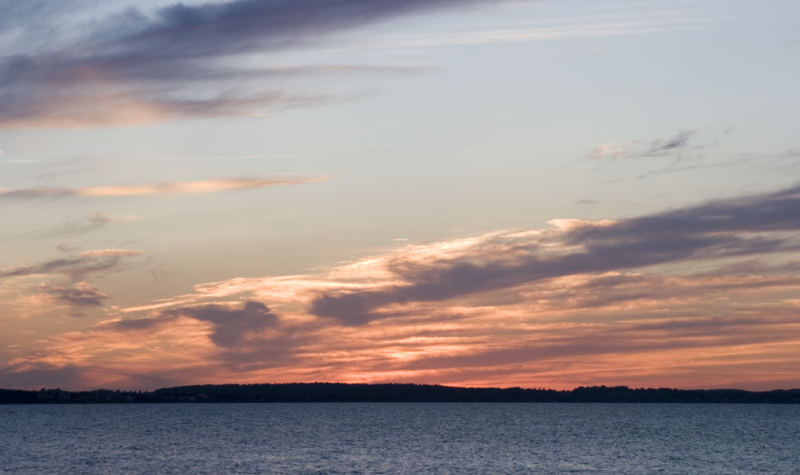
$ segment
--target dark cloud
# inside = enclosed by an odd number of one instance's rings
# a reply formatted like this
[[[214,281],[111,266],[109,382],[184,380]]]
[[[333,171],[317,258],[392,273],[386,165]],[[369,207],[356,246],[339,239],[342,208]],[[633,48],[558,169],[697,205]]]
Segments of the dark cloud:
[[[217,345],[223,347],[232,347],[240,343],[249,334],[257,333],[275,325],[278,320],[276,315],[270,312],[269,308],[261,302],[248,301],[238,309],[231,309],[223,306],[213,305],[171,310],[164,313],[164,317],[177,316],[184,316],[198,320],[212,323],[215,327],[210,339]]]
[[[573,243],[587,243],[598,245],[607,242],[611,244],[619,242],[650,242],[655,239],[664,239],[705,236],[718,239],[722,242],[729,242],[739,238],[729,233],[749,233],[771,231],[795,231],[800,229],[800,186],[772,193],[715,201],[702,205],[621,221],[611,226],[601,226],[581,227],[569,233],[568,242]]]
[[[673,153],[688,146],[690,138],[697,132],[695,131],[683,131],[670,138],[664,139],[659,138],[652,141],[646,151],[639,153],[643,156],[658,156]]]
[[[284,81],[266,81],[290,74],[324,74],[332,72],[389,71],[393,69],[354,65],[315,65],[292,68],[243,69],[232,66],[230,59],[243,54],[266,53],[314,45],[330,34],[408,14],[478,3],[491,4],[488,0],[321,0],[287,1],[234,0],[232,1],[189,5],[178,3],[149,12],[131,9],[91,24],[83,39],[33,54],[7,54],[0,62],[0,122],[9,125],[71,125],[162,120],[180,116],[211,116],[247,114],[266,108],[280,108],[336,100],[334,96],[289,92]],[[23,23],[37,17],[26,8],[16,7],[6,11],[15,23]],[[259,83],[258,87],[245,87],[245,83]]]
[[[585,225],[577,226],[555,237],[555,243],[568,250],[554,255],[542,254],[538,240],[508,244],[507,254],[514,252],[514,259],[496,258],[498,244],[494,243],[467,256],[432,261],[423,265],[399,263],[390,269],[406,283],[378,290],[346,291],[323,293],[313,300],[309,312],[317,316],[334,318],[346,324],[359,325],[394,313],[380,313],[383,306],[413,302],[440,301],[576,274],[600,273],[682,261],[689,259],[709,259],[734,256],[757,255],[798,249],[798,244],[788,232],[800,229],[800,186],[775,193],[713,202],[703,205],[625,220],[606,225]],[[776,232],[767,236],[756,236],[752,234]]]
[[[166,310],[155,317],[121,320],[113,324],[113,328],[120,331],[131,330],[145,330],[159,327],[180,317],[187,317],[200,321],[212,323],[214,328],[210,338],[216,345],[225,348],[233,348],[240,344],[249,336],[254,335],[276,326],[279,320],[277,316],[264,304],[256,301],[249,301],[242,304],[240,308],[233,308],[221,305],[206,305]]]
[[[305,44],[318,40],[320,36],[397,16],[445,7],[479,3],[475,0],[355,0],[336,1],[324,0],[286,1],[235,0],[235,1],[197,5],[176,4],[160,9],[151,17],[130,11],[123,20],[138,31],[115,41],[112,48],[120,50],[119,56],[130,58],[167,59],[171,60],[224,55],[262,49],[272,50]]]
[[[109,296],[98,289],[85,282],[80,282],[74,285],[42,285],[41,291],[48,295],[58,303],[64,304],[76,307],[97,307],[102,306]]]
[[[0,279],[36,276],[49,282],[41,284],[37,291],[38,295],[43,295],[53,302],[78,308],[100,307],[110,297],[90,284],[86,279],[93,279],[108,273],[124,270],[129,263],[129,259],[144,254],[140,251],[124,249],[104,249],[84,252],[80,254],[30,265],[26,265],[5,269],[0,269]],[[83,316],[78,312],[72,312],[76,316]]]
[[[141,255],[140,251],[117,249],[89,251],[74,256],[51,260],[36,264],[20,266],[8,269],[0,269],[0,279],[4,278],[54,274],[66,276],[75,281],[84,280],[85,276],[111,270],[120,265],[125,258]]]
[[[318,323],[314,322],[288,324],[284,322],[264,304],[256,301],[247,301],[236,307],[218,304],[202,305],[164,310],[151,317],[120,320],[103,326],[119,332],[149,332],[169,326],[182,317],[211,323],[213,328],[210,338],[219,350],[215,355],[215,362],[224,366],[226,372],[234,371],[240,373],[282,366],[300,361],[297,351],[305,344],[314,343],[317,339]]]

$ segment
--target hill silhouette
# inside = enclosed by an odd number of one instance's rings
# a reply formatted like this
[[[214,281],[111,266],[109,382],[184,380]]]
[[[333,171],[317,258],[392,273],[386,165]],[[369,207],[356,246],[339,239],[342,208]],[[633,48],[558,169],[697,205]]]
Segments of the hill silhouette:
[[[433,385],[401,384],[292,383],[283,384],[253,384],[199,385],[164,388],[153,391],[123,391],[115,390],[67,391],[59,389],[42,389],[38,391],[0,389],[0,404],[95,403],[204,403],[227,402],[598,402],[617,403],[621,402],[642,403],[771,403],[800,404],[800,389],[764,391],[760,392],[731,389],[687,390],[664,388],[630,388],[626,386],[608,386],[580,387],[570,390],[518,388],[474,388]]]

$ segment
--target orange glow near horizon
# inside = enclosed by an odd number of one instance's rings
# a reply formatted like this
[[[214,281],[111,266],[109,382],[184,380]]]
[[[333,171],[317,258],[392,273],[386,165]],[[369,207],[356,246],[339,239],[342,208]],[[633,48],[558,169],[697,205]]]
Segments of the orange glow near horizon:
[[[583,385],[611,385],[767,389],[791,383],[796,374],[795,350],[800,344],[800,321],[796,320],[797,300],[789,298],[800,277],[791,275],[668,276],[652,272],[617,272],[575,274],[524,282],[514,286],[437,299],[396,297],[450,262],[513,263],[502,248],[517,248],[521,239],[546,244],[560,235],[542,231],[533,233],[495,233],[451,242],[409,246],[328,269],[318,274],[233,279],[196,285],[192,292],[138,306],[109,308],[104,318],[85,331],[72,331],[44,340],[42,352],[14,355],[9,364],[18,372],[69,369],[80,373],[72,389],[111,387],[144,389],[177,384],[282,382],[412,382],[463,386],[536,387],[567,389]],[[362,295],[378,304],[366,320],[347,321],[338,317],[313,314],[322,294],[346,299]],[[108,249],[82,252],[81,258],[119,258],[139,255],[134,250]],[[573,246],[560,249],[551,243],[547,256],[576,252]],[[78,283],[77,291],[92,290],[86,283]]]

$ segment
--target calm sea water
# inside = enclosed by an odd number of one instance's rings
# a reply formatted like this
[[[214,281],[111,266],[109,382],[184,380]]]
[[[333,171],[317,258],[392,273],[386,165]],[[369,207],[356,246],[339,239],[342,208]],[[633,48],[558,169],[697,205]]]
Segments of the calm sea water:
[[[22,473],[281,473],[292,472],[315,473],[425,473],[595,472],[604,473],[800,473],[800,406],[764,405],[609,404],[353,403],[332,404],[241,404],[0,406],[0,471]]]

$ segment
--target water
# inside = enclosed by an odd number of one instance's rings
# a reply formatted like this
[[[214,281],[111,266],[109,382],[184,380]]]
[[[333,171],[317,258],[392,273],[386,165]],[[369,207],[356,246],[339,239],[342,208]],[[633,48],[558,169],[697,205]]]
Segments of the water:
[[[320,473],[442,473],[585,472],[608,473],[795,473],[800,471],[800,406],[774,405],[610,404],[391,403],[241,404],[0,406],[0,472],[27,473],[284,473],[289,472]]]

